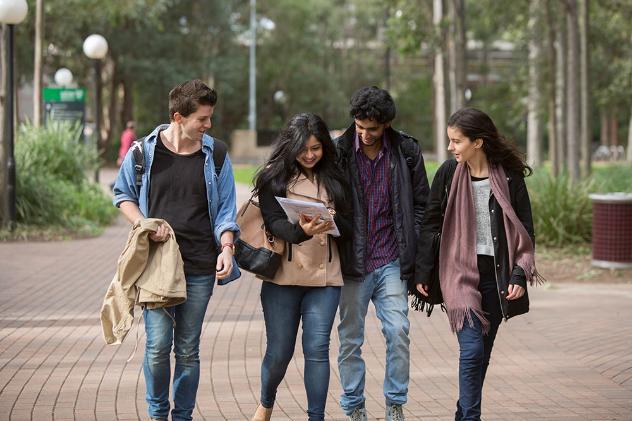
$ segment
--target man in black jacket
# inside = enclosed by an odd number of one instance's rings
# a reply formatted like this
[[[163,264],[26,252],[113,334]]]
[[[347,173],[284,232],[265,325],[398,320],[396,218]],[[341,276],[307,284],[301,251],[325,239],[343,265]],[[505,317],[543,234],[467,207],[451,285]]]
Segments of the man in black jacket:
[[[352,96],[350,115],[355,121],[336,141],[339,163],[352,185],[353,220],[354,238],[340,247],[342,269],[345,280],[340,303],[340,324],[338,328],[340,343],[338,362],[342,387],[341,406],[351,420],[366,420],[364,389],[365,379],[365,365],[361,355],[361,347],[364,340],[364,327],[369,301],[373,301],[386,341],[386,369],[384,387],[387,420],[404,420],[402,405],[406,403],[409,377],[409,357],[407,281],[413,277],[416,263],[416,243],[419,237],[424,210],[429,188],[420,147],[415,139],[392,128],[391,123],[396,113],[395,105],[388,91],[375,87],[364,87]]]

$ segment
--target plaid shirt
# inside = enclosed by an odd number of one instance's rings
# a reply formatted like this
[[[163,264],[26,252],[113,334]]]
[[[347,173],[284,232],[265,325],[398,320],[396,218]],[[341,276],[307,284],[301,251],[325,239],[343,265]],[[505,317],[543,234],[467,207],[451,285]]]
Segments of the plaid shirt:
[[[369,241],[366,248],[365,263],[365,271],[369,273],[386,264],[391,262],[399,257],[398,246],[394,226],[390,179],[390,146],[385,134],[382,140],[382,148],[374,160],[368,158],[360,146],[359,138],[356,133],[355,146],[356,160],[364,195],[364,203],[366,218],[367,237]]]

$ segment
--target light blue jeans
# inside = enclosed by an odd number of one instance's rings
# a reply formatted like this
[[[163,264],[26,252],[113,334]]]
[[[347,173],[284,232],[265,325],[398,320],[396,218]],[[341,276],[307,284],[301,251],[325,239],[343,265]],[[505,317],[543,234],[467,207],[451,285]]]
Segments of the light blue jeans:
[[[340,304],[340,323],[338,327],[340,345],[338,364],[343,393],[340,402],[342,408],[348,416],[356,408],[364,406],[365,400],[364,392],[365,382],[365,363],[361,356],[361,348],[364,341],[364,327],[369,301],[373,301],[377,316],[381,322],[383,335],[386,341],[386,362],[385,377],[383,386],[386,405],[405,404],[407,399],[409,376],[409,331],[407,287],[406,282],[400,279],[400,271],[399,258],[368,274],[363,282],[346,282],[342,289]]]
[[[278,285],[269,282],[262,282],[261,299],[265,321],[267,344],[266,351],[261,368],[261,404],[270,409],[274,404],[278,387],[283,379],[294,352],[299,324],[302,320],[302,344],[305,363],[304,370],[304,382],[308,401],[307,412],[309,421],[324,421],[325,410],[330,374],[329,353],[330,337],[340,296],[341,287],[309,287]]]
[[[146,399],[148,403],[148,413],[151,418],[168,419],[170,406],[169,398],[170,376],[170,356],[173,344],[175,359],[175,366],[173,380],[173,394],[174,408],[171,415],[173,421],[192,420],[192,413],[194,409],[200,374],[199,348],[202,325],[209,300],[212,294],[215,279],[214,275],[186,275],[187,300],[183,303],[173,307],[148,310],[144,310],[146,341],[144,364],[144,373],[146,385]]]

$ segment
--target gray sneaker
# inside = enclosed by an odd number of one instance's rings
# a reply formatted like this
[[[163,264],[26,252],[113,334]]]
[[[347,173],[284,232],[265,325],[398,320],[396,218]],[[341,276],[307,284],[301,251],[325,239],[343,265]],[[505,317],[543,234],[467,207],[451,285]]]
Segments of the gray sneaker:
[[[404,421],[405,419],[402,408],[402,405],[401,405],[393,404],[395,405],[390,405],[386,407],[385,416],[385,421]]]
[[[348,421],[367,421],[367,417],[365,408],[363,407],[355,408],[352,413],[348,416]]]

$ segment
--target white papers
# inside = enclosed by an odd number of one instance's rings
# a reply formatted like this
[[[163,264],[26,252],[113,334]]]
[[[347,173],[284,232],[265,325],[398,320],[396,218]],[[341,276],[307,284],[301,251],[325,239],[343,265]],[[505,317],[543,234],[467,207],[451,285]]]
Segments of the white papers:
[[[324,203],[299,200],[275,196],[275,197],[287,215],[290,222],[295,223],[299,223],[299,215],[302,214],[309,216],[313,216],[320,215],[323,220],[328,221],[332,221],[334,225],[332,229],[326,232],[326,233],[337,237],[341,235],[334,221],[333,217],[329,212]]]

